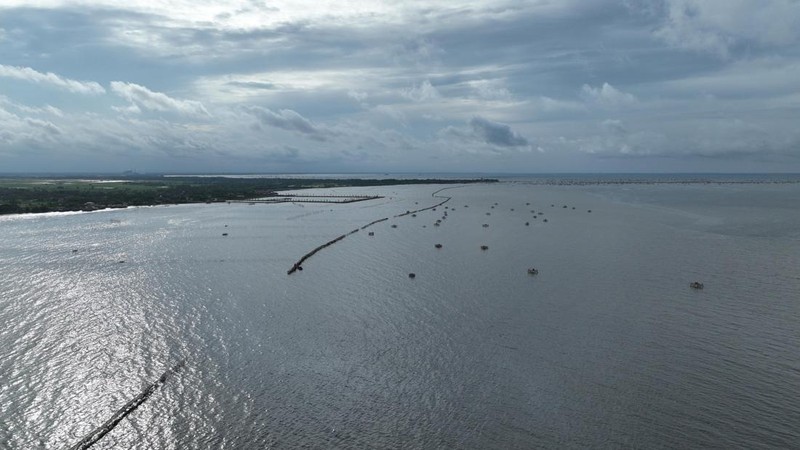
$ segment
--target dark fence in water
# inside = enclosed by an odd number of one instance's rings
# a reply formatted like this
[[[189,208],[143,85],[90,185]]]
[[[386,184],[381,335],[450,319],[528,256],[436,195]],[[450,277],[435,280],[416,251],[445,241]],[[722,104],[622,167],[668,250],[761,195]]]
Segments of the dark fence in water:
[[[300,258],[287,272],[288,276],[299,270],[303,270],[302,265],[309,258],[321,250],[330,246],[359,231],[381,222],[389,220],[387,218],[382,218],[369,223],[359,228],[355,229],[328,242],[317,247]],[[437,193],[449,188],[444,188],[431,193],[432,197],[437,198],[444,198],[444,200],[432,206],[426,207],[396,215],[393,217],[400,217],[428,210],[434,209],[442,205],[451,200],[451,197],[438,196]],[[364,199],[378,198],[380,197],[371,197]]]
[[[186,364],[184,360],[167,370],[154,382],[150,384],[139,394],[127,403],[121,408],[108,420],[88,434],[80,441],[71,447],[68,450],[84,450],[89,448],[111,431],[117,424],[143,404],[160,386],[164,384],[171,375],[179,371]]]

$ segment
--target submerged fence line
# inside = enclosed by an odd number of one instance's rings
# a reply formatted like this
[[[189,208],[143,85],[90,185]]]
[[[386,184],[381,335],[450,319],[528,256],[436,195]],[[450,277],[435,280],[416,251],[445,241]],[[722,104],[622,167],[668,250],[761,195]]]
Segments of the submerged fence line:
[[[88,449],[118,425],[123,419],[134,411],[152,395],[158,387],[162,385],[167,381],[168,377],[180,370],[185,364],[185,359],[171,368],[167,370],[154,382],[150,384],[139,394],[114,413],[111,418],[88,434],[80,441],[68,449],[70,450],[84,450]]]
[[[290,275],[299,270],[303,270],[302,265],[308,259],[321,250],[330,246],[342,240],[346,237],[381,222],[389,220],[388,217],[373,221],[359,228],[357,228],[330,241],[317,247],[303,256],[287,271],[287,275]],[[455,187],[448,187],[437,190],[430,195],[435,198],[444,198],[444,200],[432,206],[422,208],[412,211],[408,211],[394,216],[395,218],[433,209],[442,205],[451,200],[452,197],[438,196],[438,193],[446,189],[451,189]]]

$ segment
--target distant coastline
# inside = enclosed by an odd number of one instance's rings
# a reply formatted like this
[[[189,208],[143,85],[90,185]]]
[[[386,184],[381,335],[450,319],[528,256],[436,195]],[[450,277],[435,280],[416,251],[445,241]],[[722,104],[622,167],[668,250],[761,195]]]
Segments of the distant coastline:
[[[241,178],[226,176],[136,175],[126,174],[118,177],[93,175],[47,176],[8,176],[0,178],[0,215],[79,211],[90,211],[137,206],[149,206],[169,204],[214,203],[237,201],[274,196],[280,191],[320,188],[361,187],[418,184],[446,184],[495,183],[498,179],[486,178],[387,178],[377,179],[349,178],[267,177],[263,178],[253,177]]]
[[[500,174],[409,173],[329,174],[142,174],[127,172],[122,174],[59,174],[0,175],[0,215],[101,210],[139,206],[237,201],[273,196],[282,191],[322,188],[359,187],[422,184],[454,184],[506,182],[534,185],[567,186],[609,185],[685,184],[800,184],[800,173],[606,173]]]

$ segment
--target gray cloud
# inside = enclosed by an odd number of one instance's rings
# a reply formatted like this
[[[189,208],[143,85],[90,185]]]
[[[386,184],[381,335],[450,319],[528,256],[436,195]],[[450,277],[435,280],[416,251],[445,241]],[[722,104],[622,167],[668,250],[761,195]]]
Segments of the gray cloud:
[[[231,86],[245,88],[250,89],[263,90],[272,90],[278,88],[274,83],[265,82],[245,81],[231,81],[226,83]]]
[[[447,139],[454,140],[467,144],[476,145],[474,144],[488,145],[495,149],[525,148],[529,150],[530,146],[529,140],[514,131],[508,125],[492,121],[482,117],[476,116],[471,119],[468,123],[469,127],[462,127],[450,126],[440,130],[439,136]]]
[[[331,131],[318,126],[295,111],[287,109],[280,110],[276,113],[269,109],[255,106],[246,109],[246,111],[258,118],[261,123],[274,127],[298,133],[319,141],[324,141],[336,134]]]
[[[474,117],[469,123],[475,136],[485,142],[492,145],[503,147],[512,147],[529,146],[528,140],[512,130],[510,126],[500,123],[491,121],[481,117]]]
[[[0,43],[0,75],[9,81],[0,85],[0,153],[19,152],[18,168],[25,164],[25,146],[79,162],[90,151],[94,161],[118,168],[117,160],[147,159],[153,167],[172,161],[213,168],[238,160],[239,170],[250,170],[256,160],[299,171],[347,166],[348,170],[435,170],[435,163],[464,170],[592,170],[601,158],[606,170],[629,167],[625,161],[635,161],[643,171],[651,158],[673,158],[692,171],[694,158],[721,163],[732,157],[747,171],[774,167],[774,161],[784,162],[784,170],[800,170],[800,149],[795,128],[800,115],[800,27],[800,4],[790,0],[616,0],[539,2],[465,0],[447,4],[363,2],[359,11],[322,5],[310,9],[285,1],[278,10],[262,7],[264,2],[206,2],[210,9],[175,1],[157,8],[145,1],[86,0],[79,9],[60,0],[44,0],[45,8],[29,8],[23,0],[0,3],[4,31]],[[292,157],[287,148],[297,149],[302,157]],[[264,131],[269,131],[269,147],[265,148]],[[530,151],[541,146],[547,154]],[[67,95],[53,90],[90,95]]]
[[[741,48],[754,46],[770,48],[796,44],[800,38],[800,8],[796,2],[787,0],[742,1],[718,0],[663,0],[664,21],[654,34],[672,45],[693,50],[707,52],[726,58]]]

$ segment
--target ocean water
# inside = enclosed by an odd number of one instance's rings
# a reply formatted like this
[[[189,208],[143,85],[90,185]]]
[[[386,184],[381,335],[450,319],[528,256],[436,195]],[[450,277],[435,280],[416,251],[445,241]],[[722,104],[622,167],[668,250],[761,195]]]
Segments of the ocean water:
[[[519,178],[501,183],[449,187],[436,195],[452,199],[438,208],[398,218],[394,215],[439,203],[432,185],[325,190],[342,194],[382,194],[385,199],[342,205],[298,204],[259,205],[229,204],[167,206],[87,213],[0,217],[0,449],[66,448],[81,440],[178,361],[186,364],[95,445],[96,449],[277,448],[790,448],[800,444],[800,184],[591,184],[559,186]],[[390,218],[320,251],[291,276],[286,273],[305,252],[384,216]],[[688,288],[694,280],[705,283],[703,291]]]

